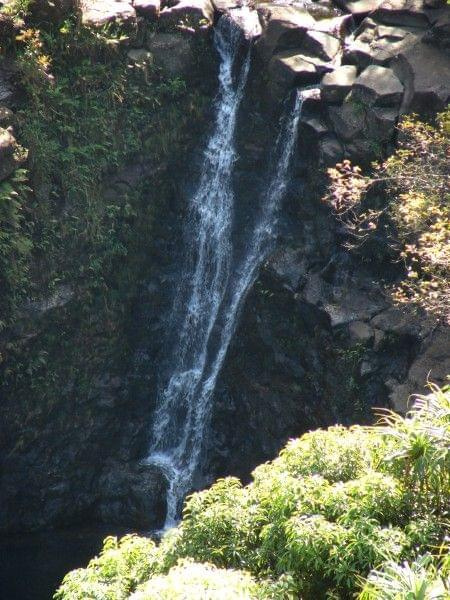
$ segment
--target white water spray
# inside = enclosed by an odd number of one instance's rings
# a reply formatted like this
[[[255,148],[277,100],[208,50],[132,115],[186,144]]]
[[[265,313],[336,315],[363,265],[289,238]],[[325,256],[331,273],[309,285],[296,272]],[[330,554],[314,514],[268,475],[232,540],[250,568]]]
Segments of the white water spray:
[[[221,60],[219,74],[219,95],[216,107],[215,127],[205,150],[200,180],[196,191],[190,201],[188,225],[190,231],[189,242],[185,249],[187,258],[174,309],[174,314],[181,314],[178,343],[173,357],[171,375],[159,395],[153,423],[152,445],[146,462],[160,467],[168,479],[166,529],[176,524],[183,499],[192,487],[193,479],[199,466],[205,433],[208,428],[211,411],[211,400],[219,373],[235,329],[239,311],[246,294],[254,280],[259,266],[267,254],[273,234],[277,209],[286,190],[290,161],[294,149],[303,96],[298,94],[294,108],[284,122],[276,144],[274,172],[264,196],[256,224],[240,264],[233,265],[232,229],[234,208],[234,195],[232,183],[233,166],[236,157],[234,140],[238,110],[242,99],[250,65],[250,49],[238,69],[236,64],[242,47],[242,35],[239,29],[226,18],[221,18],[216,29],[215,44]]]

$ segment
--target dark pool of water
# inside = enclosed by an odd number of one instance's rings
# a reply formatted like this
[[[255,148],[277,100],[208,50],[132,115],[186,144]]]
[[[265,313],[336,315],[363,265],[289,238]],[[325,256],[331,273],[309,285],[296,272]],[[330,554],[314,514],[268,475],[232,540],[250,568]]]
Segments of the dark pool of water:
[[[89,560],[100,551],[103,539],[108,535],[124,535],[126,531],[115,528],[105,529],[85,529],[41,532],[36,534],[18,535],[0,538],[0,600],[50,600],[65,574],[72,569],[85,566]]]

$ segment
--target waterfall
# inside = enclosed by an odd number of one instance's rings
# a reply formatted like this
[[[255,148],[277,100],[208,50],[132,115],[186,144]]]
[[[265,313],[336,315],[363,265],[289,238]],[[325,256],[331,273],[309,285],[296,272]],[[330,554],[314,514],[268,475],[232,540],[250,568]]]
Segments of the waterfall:
[[[206,147],[198,186],[190,200],[183,271],[173,310],[174,326],[178,339],[172,358],[170,375],[161,387],[153,422],[152,443],[146,462],[161,467],[168,481],[166,528],[175,525],[184,497],[189,491],[199,466],[204,437],[209,425],[212,394],[236,325],[239,309],[248,290],[255,279],[258,267],[267,254],[273,234],[276,212],[287,186],[290,160],[293,152],[303,96],[298,94],[294,107],[284,120],[276,145],[273,173],[264,195],[257,221],[243,257],[234,265],[233,238],[234,194],[232,182],[233,168],[236,157],[234,141],[237,117],[250,66],[250,47],[242,58],[242,32],[228,19],[222,16],[215,30],[215,45],[220,58],[219,85],[214,128]]]

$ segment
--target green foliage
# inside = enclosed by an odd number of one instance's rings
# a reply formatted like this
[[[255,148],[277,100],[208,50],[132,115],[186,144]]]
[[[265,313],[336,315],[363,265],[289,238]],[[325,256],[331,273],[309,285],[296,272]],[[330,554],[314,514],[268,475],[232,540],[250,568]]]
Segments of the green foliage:
[[[195,563],[191,561],[183,561],[178,565],[172,568],[167,575],[158,575],[154,576],[130,597],[134,600],[183,600],[187,598],[200,598],[204,600],[237,600],[245,598],[254,599],[260,597],[261,587],[253,580],[249,574],[241,571],[218,569],[212,565]]]
[[[27,289],[28,279],[28,259],[33,246],[31,236],[31,224],[27,223],[25,214],[27,209],[26,202],[30,191],[27,184],[27,172],[22,169],[17,169],[11,178],[0,183],[0,287],[1,291],[0,300],[0,330],[4,327],[14,307],[23,297]]]
[[[100,556],[91,560],[87,569],[80,569],[73,571],[65,578],[64,583],[55,596],[55,600],[74,600],[79,598],[94,600],[121,600],[129,597],[139,584],[147,580],[153,572],[152,567],[156,550],[155,544],[151,540],[133,535],[124,536],[120,541],[113,537],[106,538]]]
[[[450,580],[443,564],[441,574],[429,554],[419,558],[411,564],[405,562],[401,565],[391,562],[386,563],[380,570],[375,570],[370,573],[364,588],[359,596],[359,600],[392,600],[404,598],[410,600],[443,600],[450,597]]]
[[[347,234],[346,247],[372,261],[375,255],[380,254],[375,248],[383,247],[381,254],[405,265],[404,276],[397,286],[390,290],[394,299],[400,303],[413,302],[439,319],[448,317],[450,266],[450,205],[448,165],[450,134],[450,109],[437,116],[435,126],[422,122],[414,115],[403,118],[399,125],[399,148],[385,161],[374,166],[371,176],[363,175],[360,168],[352,165],[347,160],[330,170],[331,185],[326,199],[343,224]]]
[[[233,599],[238,583],[245,586],[240,597],[281,599],[351,598],[360,592],[362,600],[446,597],[432,595],[430,590],[441,589],[449,570],[449,561],[432,556],[447,538],[450,495],[448,455],[450,451],[450,390],[434,388],[429,396],[417,398],[415,406],[405,418],[388,413],[375,427],[337,427],[311,432],[289,443],[277,459],[255,469],[252,483],[244,487],[236,478],[221,479],[209,489],[193,495],[187,500],[181,524],[165,535],[158,546],[153,546],[144,560],[145,567],[138,578],[131,572],[133,590],[146,574],[148,580],[134,597],[141,599],[157,597],[213,598],[218,580]],[[57,596],[58,600],[87,598],[80,582],[90,577],[96,580],[95,561],[86,569],[67,574]],[[113,590],[119,576],[115,568],[109,580]],[[196,584],[200,590],[196,595],[192,590]],[[426,555],[426,565],[420,557]]]

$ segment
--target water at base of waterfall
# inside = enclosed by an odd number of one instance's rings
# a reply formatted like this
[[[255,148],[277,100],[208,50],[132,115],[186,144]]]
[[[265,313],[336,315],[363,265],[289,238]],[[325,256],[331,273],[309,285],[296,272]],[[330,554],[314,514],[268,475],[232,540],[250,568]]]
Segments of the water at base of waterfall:
[[[274,232],[277,211],[289,181],[289,168],[294,148],[304,94],[297,95],[293,106],[284,117],[272,157],[272,175],[263,196],[258,216],[243,256],[234,264],[232,229],[235,197],[232,183],[233,167],[236,157],[234,138],[237,118],[250,66],[250,49],[243,51],[243,39],[240,31],[227,17],[222,17],[216,27],[215,44],[220,58],[218,98],[216,104],[215,125],[205,150],[199,183],[189,202],[185,255],[181,281],[173,308],[174,324],[178,333],[178,342],[172,356],[170,375],[161,387],[153,422],[152,443],[146,463],[158,466],[164,473],[168,482],[165,530],[175,525],[185,496],[190,491],[201,457],[204,435],[208,428],[211,409],[211,400],[219,373],[235,329],[240,307],[257,274],[257,269],[267,254]]]

